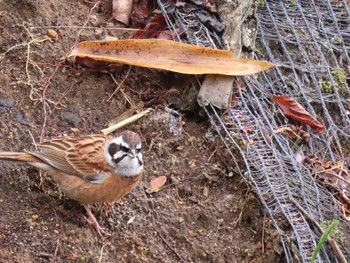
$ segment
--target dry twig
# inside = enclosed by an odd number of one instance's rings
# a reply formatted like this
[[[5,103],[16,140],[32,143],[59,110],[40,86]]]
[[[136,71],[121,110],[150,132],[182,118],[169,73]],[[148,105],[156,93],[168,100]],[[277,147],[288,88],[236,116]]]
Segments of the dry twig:
[[[170,249],[178,258],[180,261],[181,262],[185,262],[184,260],[177,252],[169,243],[161,234],[157,229],[156,231],[162,240]]]

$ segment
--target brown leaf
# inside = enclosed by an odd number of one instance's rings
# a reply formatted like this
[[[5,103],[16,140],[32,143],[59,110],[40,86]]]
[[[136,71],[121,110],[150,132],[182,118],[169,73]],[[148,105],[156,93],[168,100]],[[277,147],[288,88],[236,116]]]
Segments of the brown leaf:
[[[268,62],[244,59],[235,57],[230,51],[213,49],[161,39],[131,39],[127,40],[93,41],[80,42],[67,57],[88,57],[92,59],[126,64],[151,68],[162,69],[187,74],[210,74],[233,75],[250,75],[270,68],[275,65]]]
[[[144,29],[139,30],[130,38],[135,39],[142,39],[157,38],[161,31],[167,29],[167,25],[164,16],[161,14],[151,19],[144,28]]]
[[[57,33],[58,32],[52,29],[48,29],[47,31],[47,35],[52,38],[57,42],[59,39],[59,34]]]
[[[75,62],[83,67],[90,69],[94,71],[100,71],[98,72],[108,71],[122,66],[121,64],[106,62],[108,61],[100,61],[92,59],[88,57],[77,57],[75,61]]]
[[[129,19],[131,14],[133,3],[133,1],[131,0],[113,0],[112,3],[113,14],[113,18],[122,23],[126,25],[130,24],[129,23]]]
[[[167,177],[165,176],[160,176],[155,179],[151,180],[149,189],[146,190],[146,192],[150,194],[150,193],[154,193],[159,191],[166,182],[167,181]]]
[[[152,38],[159,39],[174,40],[176,36],[182,37],[186,35],[178,28],[175,28],[175,30],[169,30],[165,19],[163,15],[161,14],[151,19],[144,28],[137,31],[131,38],[134,39],[148,39]]]
[[[149,14],[148,4],[148,0],[134,0],[133,3],[131,15],[130,19],[131,21],[131,23],[134,28],[138,28],[143,27],[146,23],[146,19],[148,18]]]
[[[320,133],[324,128],[324,125],[317,121],[317,119],[309,113],[296,101],[291,97],[287,96],[278,96],[271,94],[271,96],[278,106],[286,116],[310,126],[316,133]]]

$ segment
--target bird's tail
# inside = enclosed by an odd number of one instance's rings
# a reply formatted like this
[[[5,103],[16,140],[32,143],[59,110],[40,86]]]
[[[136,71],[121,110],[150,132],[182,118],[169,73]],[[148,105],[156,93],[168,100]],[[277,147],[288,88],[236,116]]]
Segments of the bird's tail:
[[[29,153],[19,152],[0,152],[0,160],[10,161],[14,161],[31,162],[37,162],[40,160]]]

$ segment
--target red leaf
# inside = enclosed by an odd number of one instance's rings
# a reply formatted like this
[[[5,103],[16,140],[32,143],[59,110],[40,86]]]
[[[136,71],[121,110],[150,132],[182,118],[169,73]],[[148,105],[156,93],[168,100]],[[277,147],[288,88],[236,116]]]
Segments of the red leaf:
[[[132,39],[142,39],[157,38],[157,37],[159,34],[159,32],[167,28],[167,25],[164,16],[161,14],[157,16],[150,20],[144,28],[145,29],[138,30],[132,37]]]
[[[317,119],[309,113],[296,101],[291,97],[287,96],[278,96],[271,94],[271,96],[278,106],[286,116],[310,126],[316,133],[320,133],[324,128],[324,125],[317,121]]]

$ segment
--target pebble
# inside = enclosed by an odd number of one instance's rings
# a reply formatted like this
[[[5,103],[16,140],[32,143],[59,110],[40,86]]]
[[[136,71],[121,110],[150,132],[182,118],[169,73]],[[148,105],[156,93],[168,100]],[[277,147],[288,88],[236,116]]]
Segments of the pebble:
[[[79,115],[78,114],[67,111],[61,113],[63,114],[61,115],[63,119],[67,121],[68,124],[74,126],[78,126],[78,124],[79,124],[81,120]]]
[[[9,108],[14,106],[15,105],[15,101],[13,99],[5,98],[0,98],[0,106],[2,107]]]
[[[25,124],[27,123],[25,119],[24,114],[22,111],[20,111],[17,113],[15,118],[18,123]]]

